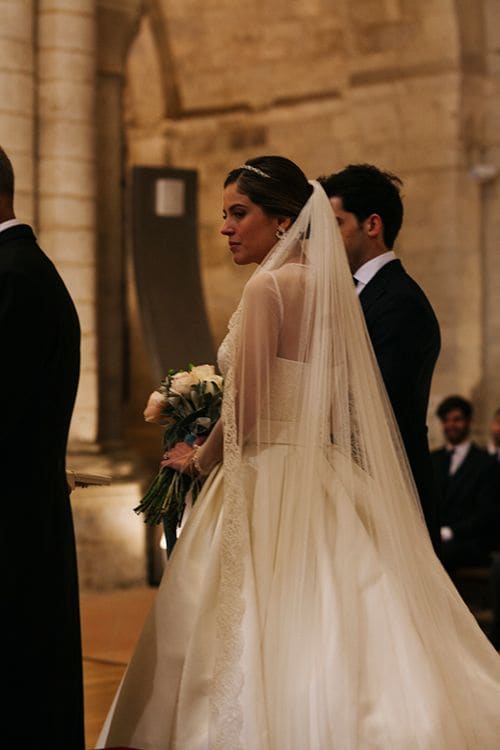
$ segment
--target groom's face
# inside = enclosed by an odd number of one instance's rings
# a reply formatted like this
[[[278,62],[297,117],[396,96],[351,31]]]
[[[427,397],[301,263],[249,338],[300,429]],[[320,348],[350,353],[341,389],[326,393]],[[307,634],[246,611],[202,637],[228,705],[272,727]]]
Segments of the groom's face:
[[[360,223],[355,214],[344,210],[342,198],[334,195],[330,199],[344,243],[350,267],[352,273],[355,273],[369,258],[368,254],[370,247],[369,238],[365,230],[364,224]]]

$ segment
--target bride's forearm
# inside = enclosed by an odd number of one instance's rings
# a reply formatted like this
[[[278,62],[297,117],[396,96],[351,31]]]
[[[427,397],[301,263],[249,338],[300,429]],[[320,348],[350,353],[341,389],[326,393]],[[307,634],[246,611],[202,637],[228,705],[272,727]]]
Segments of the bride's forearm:
[[[222,461],[223,455],[223,427],[222,420],[219,419],[205,442],[197,451],[196,462],[198,467],[203,474],[208,474],[214,466]]]

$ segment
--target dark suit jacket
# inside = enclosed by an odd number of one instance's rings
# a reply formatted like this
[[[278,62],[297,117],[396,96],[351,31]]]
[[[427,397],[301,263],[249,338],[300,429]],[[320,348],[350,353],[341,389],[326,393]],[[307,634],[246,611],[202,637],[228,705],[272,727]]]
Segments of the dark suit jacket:
[[[79,375],[80,329],[74,305],[57,271],[38,246],[30,226],[18,225],[0,232],[0,490],[2,512],[3,602],[7,614],[2,623],[4,636],[2,641],[7,690],[1,704],[3,742],[12,747],[49,747],[64,750],[83,748],[82,676],[78,592],[74,535],[65,471],[66,444]]]
[[[435,471],[442,488],[442,496],[441,519],[442,525],[450,527],[457,539],[472,540],[476,542],[478,549],[487,552],[494,546],[500,505],[498,479],[498,464],[486,451],[472,444],[465,458],[453,476],[448,477],[448,465],[447,452],[445,448],[432,452],[432,459]]]
[[[439,552],[439,495],[434,479],[428,444],[426,419],[432,375],[440,349],[440,334],[438,322],[430,304],[422,290],[406,272],[399,260],[393,260],[381,268],[360,293],[360,299],[371,341],[402,437],[419,495],[425,518],[435,549]]]

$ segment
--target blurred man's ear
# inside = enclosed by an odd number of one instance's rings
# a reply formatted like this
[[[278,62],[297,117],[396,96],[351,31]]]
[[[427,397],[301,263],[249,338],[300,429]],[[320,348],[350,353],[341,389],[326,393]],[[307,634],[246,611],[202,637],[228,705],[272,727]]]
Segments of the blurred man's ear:
[[[15,218],[13,208],[13,197],[5,193],[0,193],[0,222],[6,221],[10,219]]]

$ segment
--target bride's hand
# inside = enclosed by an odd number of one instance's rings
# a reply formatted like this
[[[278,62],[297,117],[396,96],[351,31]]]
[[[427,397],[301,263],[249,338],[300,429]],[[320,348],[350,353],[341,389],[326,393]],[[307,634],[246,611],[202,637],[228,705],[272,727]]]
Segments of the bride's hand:
[[[193,459],[194,449],[185,442],[179,442],[165,453],[160,464],[161,467],[167,467],[183,473],[194,474],[197,472],[193,470]]]

